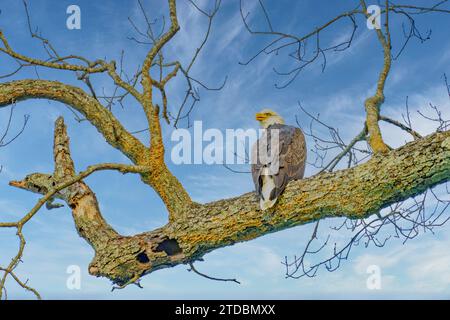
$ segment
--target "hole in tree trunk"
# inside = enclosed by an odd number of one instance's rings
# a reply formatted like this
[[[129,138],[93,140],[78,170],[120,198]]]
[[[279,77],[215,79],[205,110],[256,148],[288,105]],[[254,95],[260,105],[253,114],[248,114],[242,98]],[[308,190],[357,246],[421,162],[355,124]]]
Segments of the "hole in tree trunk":
[[[169,256],[175,255],[183,252],[175,239],[167,239],[163,241],[156,247],[156,251],[158,252],[162,252],[163,251]]]
[[[150,261],[148,257],[145,252],[140,252],[142,253],[139,253],[136,257],[137,260],[141,263],[148,263]]]

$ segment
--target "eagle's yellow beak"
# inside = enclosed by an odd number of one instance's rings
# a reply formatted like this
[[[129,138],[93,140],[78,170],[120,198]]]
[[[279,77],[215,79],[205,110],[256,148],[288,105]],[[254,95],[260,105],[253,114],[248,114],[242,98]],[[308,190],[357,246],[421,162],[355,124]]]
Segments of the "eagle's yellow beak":
[[[258,121],[262,121],[266,119],[267,117],[268,116],[264,113],[256,113],[255,118]]]

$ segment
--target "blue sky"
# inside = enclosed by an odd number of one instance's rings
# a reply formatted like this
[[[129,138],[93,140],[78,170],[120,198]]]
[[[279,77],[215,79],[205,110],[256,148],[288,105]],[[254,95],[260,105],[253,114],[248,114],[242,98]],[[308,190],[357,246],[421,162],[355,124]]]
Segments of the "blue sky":
[[[133,286],[111,292],[110,280],[88,276],[87,267],[93,256],[93,250],[76,234],[69,210],[65,208],[51,211],[42,210],[24,229],[27,242],[23,262],[16,271],[46,298],[69,299],[272,298],[300,299],[319,298],[450,298],[450,224],[437,229],[434,235],[427,233],[403,245],[401,241],[392,238],[384,248],[356,247],[341,268],[332,273],[320,269],[317,278],[284,279],[283,259],[300,253],[312,231],[311,225],[297,227],[209,253],[196,265],[199,270],[213,276],[238,278],[243,284],[215,282],[199,277],[181,266],[152,273],[142,280],[143,290]],[[347,51],[329,55],[326,71],[321,73],[320,62],[307,69],[285,90],[276,89],[274,85],[287,80],[274,74],[273,67],[286,70],[290,63],[282,56],[261,56],[248,66],[240,66],[268,40],[249,36],[239,15],[239,0],[224,1],[214,23],[211,37],[193,70],[193,75],[212,86],[220,85],[226,75],[228,80],[224,89],[218,92],[201,91],[202,99],[192,114],[191,120],[202,120],[204,128],[247,128],[258,127],[253,114],[264,107],[269,107],[279,112],[289,124],[295,124],[295,116],[305,129],[310,121],[299,111],[298,101],[312,113],[320,113],[322,119],[338,127],[343,138],[348,141],[361,130],[364,117],[363,101],[374,89],[378,71],[382,62],[382,52],[375,34],[361,21],[352,47]],[[75,121],[72,113],[62,104],[40,100],[19,103],[16,108],[14,125],[17,130],[25,113],[32,116],[24,133],[15,143],[0,149],[0,221],[16,220],[33,206],[39,196],[7,186],[10,180],[22,178],[30,172],[52,172],[52,130],[54,120],[61,115],[65,117],[71,139],[72,154],[78,170],[99,162],[129,162],[124,156],[110,147],[89,123]],[[143,21],[135,1],[65,1],[42,0],[30,4],[31,19],[63,54],[74,53],[91,58],[119,59],[121,50],[125,50],[125,67],[130,73],[140,64],[148,48],[129,41],[126,37],[135,35],[126,17],[132,17],[142,25]],[[403,56],[394,62],[387,85],[382,113],[401,121],[406,95],[411,109],[429,114],[428,102],[441,107],[444,117],[450,118],[450,107],[442,76],[449,73],[450,47],[448,40],[449,18],[443,14],[418,17],[417,23],[424,29],[432,28],[432,39],[422,44],[412,40]],[[97,194],[104,217],[120,233],[130,235],[164,225],[168,221],[164,205],[149,187],[141,183],[138,176],[101,171],[85,180]],[[172,165],[168,157],[169,165],[195,201],[204,202],[239,195],[253,189],[250,175],[233,173],[219,165]],[[283,1],[266,1],[274,27],[283,31],[303,34],[340,13],[355,7],[356,1]],[[0,0],[0,26],[10,41],[11,46],[23,54],[44,57],[45,53],[39,43],[29,37],[22,1]],[[201,41],[207,21],[185,1],[179,1],[178,13],[181,29],[166,52],[167,57],[188,61]],[[146,128],[144,115],[132,99],[127,99],[124,108],[116,107],[114,113],[131,132]],[[7,263],[18,246],[13,230],[0,230],[0,265]],[[411,138],[394,127],[382,124],[383,137],[391,146],[399,146]],[[66,29],[66,9],[71,3],[81,7],[82,30]],[[382,290],[368,290],[366,268],[373,264],[379,265],[382,273]],[[73,74],[39,69],[39,77],[83,86]],[[182,78],[174,81],[169,88],[169,107],[174,113],[184,94]],[[69,290],[66,286],[68,265],[79,265],[82,271],[81,290]],[[434,125],[413,112],[412,120],[416,130],[423,134],[433,133]],[[340,24],[324,36],[324,40],[337,41],[350,33],[349,24]],[[165,1],[147,1],[145,5],[151,17],[160,17],[166,10]],[[262,27],[262,16],[257,13],[257,1],[243,1],[253,24]],[[11,298],[33,298],[9,280],[8,291]],[[113,85],[105,76],[91,78],[96,87],[110,93]],[[10,71],[15,66],[12,60],[1,55],[0,74]],[[401,38],[401,22],[395,22],[394,52]],[[325,237],[329,225],[338,225],[341,220],[331,219],[322,225],[320,230]],[[19,73],[13,78],[36,78],[34,69]],[[0,109],[0,128],[5,126],[9,110]],[[163,125],[169,151],[172,145],[169,138],[173,128]],[[343,243],[350,234],[335,233],[334,242]],[[309,165],[306,173],[309,177],[318,170]],[[142,133],[137,135],[145,142],[146,134]]]

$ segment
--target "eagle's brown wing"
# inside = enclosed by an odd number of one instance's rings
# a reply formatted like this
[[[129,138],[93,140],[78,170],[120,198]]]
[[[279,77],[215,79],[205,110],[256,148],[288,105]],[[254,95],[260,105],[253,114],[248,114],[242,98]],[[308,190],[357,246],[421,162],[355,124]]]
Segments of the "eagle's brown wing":
[[[304,174],[306,159],[306,144],[304,136],[301,129],[292,126],[277,124],[269,127],[260,139],[261,141],[253,146],[252,155],[252,159],[259,159],[255,157],[259,155],[258,144],[260,148],[267,148],[267,154],[271,156],[270,144],[271,138],[271,130],[277,129],[279,134],[279,143],[278,147],[279,155],[279,168],[278,173],[274,174],[273,177],[275,184],[275,188],[270,196],[270,200],[277,198],[284,190],[286,186],[291,180],[295,180],[303,178]],[[257,194],[261,196],[262,181],[261,174],[264,167],[271,164],[253,160],[252,169],[252,175]]]

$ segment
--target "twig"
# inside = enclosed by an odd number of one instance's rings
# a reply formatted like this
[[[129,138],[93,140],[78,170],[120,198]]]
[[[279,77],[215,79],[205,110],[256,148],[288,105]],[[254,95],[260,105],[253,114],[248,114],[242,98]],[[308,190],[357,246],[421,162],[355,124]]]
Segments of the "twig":
[[[189,262],[190,268],[188,271],[192,271],[197,274],[208,279],[216,281],[230,282],[234,282],[238,284],[240,284],[239,280],[233,279],[217,278],[209,276],[198,271],[194,266],[192,262]]]

